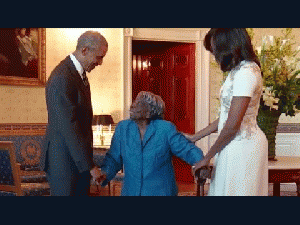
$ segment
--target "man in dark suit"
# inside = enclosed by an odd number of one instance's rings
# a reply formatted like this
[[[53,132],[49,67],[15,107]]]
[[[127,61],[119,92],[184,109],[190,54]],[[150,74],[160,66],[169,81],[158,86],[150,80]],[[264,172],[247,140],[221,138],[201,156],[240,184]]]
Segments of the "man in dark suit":
[[[93,150],[92,145],[93,141],[92,126],[93,111],[92,110],[90,88],[89,83],[85,73],[93,70],[96,66],[101,65],[108,49],[108,44],[106,40],[100,33],[93,31],[87,31],[79,37],[75,52],[64,59],[52,72],[47,82],[46,89],[46,99],[48,114],[48,124],[45,139],[45,152],[46,152],[42,166],[47,173],[52,196],[85,196],[89,195],[90,185],[90,178],[101,181],[101,173],[97,167],[93,164]]]

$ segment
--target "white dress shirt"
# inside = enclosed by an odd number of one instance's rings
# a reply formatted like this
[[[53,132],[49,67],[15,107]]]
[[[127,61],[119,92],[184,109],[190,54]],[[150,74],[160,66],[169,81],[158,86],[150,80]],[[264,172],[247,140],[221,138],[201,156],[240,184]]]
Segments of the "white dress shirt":
[[[83,75],[84,70],[80,63],[73,54],[70,54],[70,57],[74,65],[75,65],[76,69],[83,80],[83,78],[82,73]]]

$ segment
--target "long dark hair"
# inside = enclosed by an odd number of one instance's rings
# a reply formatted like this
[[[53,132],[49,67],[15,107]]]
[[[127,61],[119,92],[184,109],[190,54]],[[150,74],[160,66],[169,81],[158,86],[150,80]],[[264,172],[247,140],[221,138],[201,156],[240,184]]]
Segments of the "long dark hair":
[[[254,61],[260,68],[261,66],[257,56],[254,52],[250,37],[248,33],[245,28],[211,28],[206,35],[204,40],[204,44],[205,48],[209,51],[215,56],[216,60],[220,65],[222,71],[225,72],[230,71],[238,65],[241,61],[245,60],[250,61]],[[214,46],[214,52],[212,47],[212,43]]]

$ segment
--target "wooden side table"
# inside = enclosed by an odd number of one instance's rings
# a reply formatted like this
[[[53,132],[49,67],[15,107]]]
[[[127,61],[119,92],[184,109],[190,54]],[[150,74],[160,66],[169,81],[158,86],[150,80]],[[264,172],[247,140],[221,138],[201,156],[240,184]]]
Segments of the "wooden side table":
[[[273,183],[274,184],[273,189],[273,196],[280,196],[280,183],[296,183],[297,187],[297,196],[300,197],[300,157],[292,156],[278,156],[276,157],[277,161],[269,161],[268,163],[269,177],[269,183]]]

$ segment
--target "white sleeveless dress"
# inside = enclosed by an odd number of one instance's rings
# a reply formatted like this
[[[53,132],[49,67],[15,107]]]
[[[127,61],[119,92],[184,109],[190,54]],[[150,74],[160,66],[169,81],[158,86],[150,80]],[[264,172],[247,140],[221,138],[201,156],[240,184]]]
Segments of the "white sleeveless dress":
[[[242,61],[239,65],[229,73],[220,91],[220,99],[221,103],[218,129],[218,133],[220,133],[227,119],[233,95],[234,96],[246,96],[251,97],[250,103],[242,122],[240,130],[236,136],[220,153],[216,154],[214,163],[215,169],[212,177],[208,195],[211,196],[268,196],[268,143],[265,135],[258,126],[256,120],[262,92],[262,79],[260,69],[256,63],[248,61]]]

